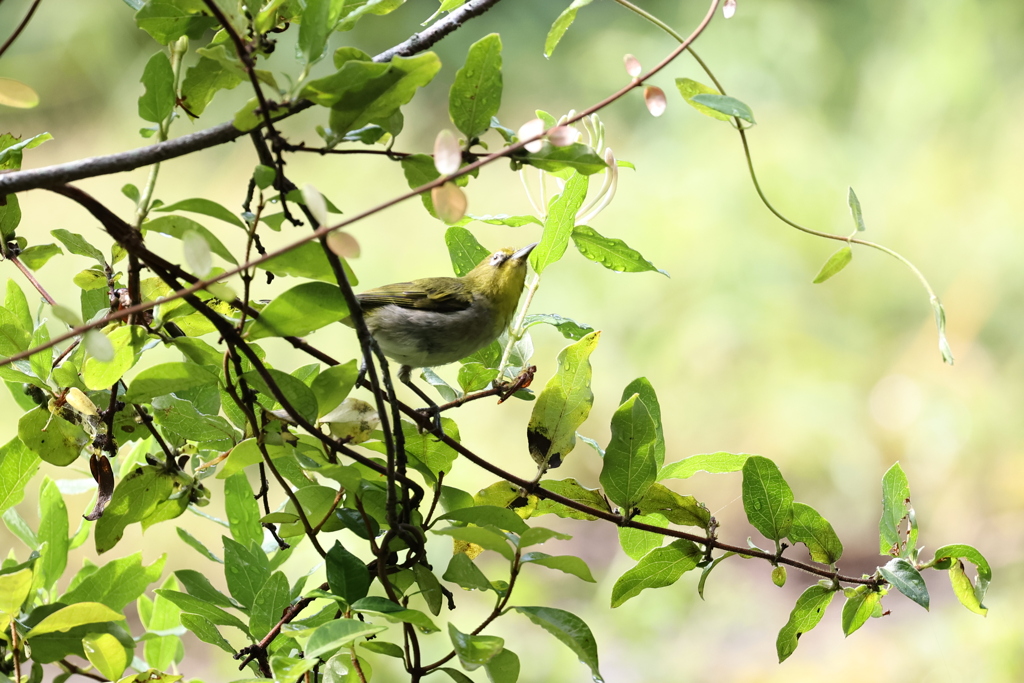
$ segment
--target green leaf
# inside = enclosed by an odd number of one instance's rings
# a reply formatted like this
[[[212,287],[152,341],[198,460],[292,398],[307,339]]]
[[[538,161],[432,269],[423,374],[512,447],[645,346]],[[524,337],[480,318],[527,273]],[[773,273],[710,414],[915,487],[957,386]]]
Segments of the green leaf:
[[[404,657],[404,650],[396,644],[385,641],[374,640],[360,643],[360,646],[374,653],[396,658],[400,659]]]
[[[473,507],[457,509],[443,515],[438,519],[443,519],[468,523],[480,526],[493,526],[501,530],[509,531],[521,535],[531,529],[513,510],[489,505],[479,505]]]
[[[560,14],[550,28],[545,40],[544,51],[545,58],[550,58],[565,33],[575,20],[577,13],[579,9],[590,4],[593,0],[573,0],[569,7]]]
[[[619,543],[626,555],[637,562],[652,551],[663,546],[666,538],[664,535],[640,529],[621,526],[618,530]],[[668,527],[668,520],[659,513],[637,515],[633,519],[634,521],[662,528]]]
[[[588,259],[598,263],[611,270],[621,272],[636,272],[655,271],[668,276],[666,272],[658,268],[648,261],[638,252],[619,239],[604,237],[588,226],[580,225],[573,228],[572,238],[579,252]]]
[[[38,540],[43,544],[36,570],[42,577],[41,586],[50,591],[63,573],[66,566],[69,547],[69,528],[68,513],[62,494],[55,483],[47,477],[43,481],[39,491],[39,506],[40,518],[38,530]]]
[[[151,515],[157,512],[158,506],[167,501],[175,490],[176,476],[168,473],[162,468],[148,465],[136,469],[118,483],[110,502],[103,514],[97,522],[94,534],[97,552],[101,554],[113,548],[120,540],[128,524],[141,522]]]
[[[481,246],[469,230],[462,227],[448,227],[445,233],[445,240],[455,274],[460,277],[465,275],[484,259],[489,256],[488,250]]]
[[[0,630],[6,630],[13,620],[20,615],[22,605],[28,596],[33,583],[33,570],[28,567],[21,570],[0,576]]]
[[[354,386],[358,375],[358,361],[354,359],[346,363],[329,367],[315,377],[311,383],[310,387],[317,400],[319,418],[333,410],[344,401]]]
[[[489,591],[492,587],[486,577],[466,554],[457,552],[452,555],[442,579],[456,584],[468,590],[476,590]]]
[[[0,355],[9,356],[27,350],[31,341],[31,325],[22,329],[20,317],[4,307],[0,307]]]
[[[338,32],[352,30],[357,22],[365,15],[375,15],[380,16],[388,14],[404,4],[405,0],[347,0],[340,19],[335,29]],[[336,53],[335,60],[337,65],[338,58]],[[346,49],[340,48],[339,51]]]
[[[82,428],[72,423],[40,406],[22,415],[18,422],[18,436],[25,445],[37,455],[48,463],[61,467],[67,466],[77,460],[83,449],[91,440]]]
[[[387,626],[376,626],[354,619],[341,618],[331,621],[318,627],[314,630],[307,643],[304,652],[305,658],[314,659],[335,651],[340,648],[350,644],[360,638],[366,637],[386,630]]]
[[[841,621],[844,634],[848,636],[860,628],[874,612],[881,599],[881,593],[870,590],[865,586],[861,586],[856,589],[847,589],[845,592],[847,600],[843,608]]]
[[[576,430],[586,419],[593,404],[593,394],[590,388],[591,368],[589,357],[598,343],[600,332],[595,330],[577,342],[562,349],[557,356],[558,369],[539,396],[533,410],[527,429],[527,438],[531,456],[540,468],[557,467],[574,447]]]
[[[818,512],[808,505],[797,502],[793,504],[793,519],[792,526],[787,535],[792,543],[804,543],[807,547],[813,561],[825,564],[833,564],[839,560],[843,552],[843,547],[831,524],[821,516]]]
[[[661,416],[661,408],[655,391],[649,380],[645,377],[640,377],[629,383],[622,392],[620,400],[620,405],[626,401],[631,395],[637,394],[639,399],[647,409],[654,421],[656,438],[652,448],[659,469],[664,465],[665,453],[665,444],[664,433]]]
[[[520,671],[520,661],[518,656],[508,649],[504,649],[496,655],[484,666],[491,683],[516,683],[518,679]]]
[[[960,544],[941,546],[936,552],[933,560],[928,566],[938,569],[949,569],[950,579],[955,593],[962,604],[970,610],[983,615],[988,612],[983,603],[992,575],[991,567],[982,554],[970,545]],[[966,559],[977,566],[976,584],[972,585],[970,580],[966,575],[960,559]]]
[[[663,587],[674,584],[685,572],[692,570],[703,557],[703,551],[692,542],[684,539],[677,539],[668,545],[652,550],[634,567],[622,575],[616,582],[612,590],[611,607],[616,608],[645,589]]]
[[[571,178],[572,171],[587,176],[606,170],[607,165],[603,158],[592,148],[585,144],[577,142],[570,145],[557,147],[545,141],[539,152],[529,153],[522,157],[517,158],[534,167],[566,179]]]
[[[465,135],[467,140],[471,140],[483,134],[490,126],[491,118],[497,114],[500,105],[502,93],[502,42],[499,34],[492,33],[479,40],[470,47],[465,64],[456,74],[449,95],[449,110],[451,119],[458,129]]]
[[[258,593],[270,579],[271,573],[268,560],[262,549],[257,545],[246,547],[226,536],[223,538],[225,575],[229,591],[232,597],[245,607],[251,608]],[[189,611],[180,604],[184,611]]]
[[[863,218],[861,205],[859,200],[852,187],[848,187],[848,202],[852,217],[857,231],[865,231],[866,227]]]
[[[188,545],[196,550],[205,557],[210,560],[222,564],[223,560],[211,552],[202,543],[183,528],[177,527],[177,533],[180,539]]]
[[[219,378],[214,370],[206,366],[183,362],[169,362],[147,368],[138,373],[129,385],[128,391],[122,400],[129,403],[148,403],[155,397],[218,383]]]
[[[510,546],[505,535],[490,527],[475,527],[450,527],[431,530],[436,534],[450,536],[457,540],[475,544],[486,550],[491,550],[497,552],[511,562],[514,558],[514,552]]]
[[[0,448],[0,514],[17,504],[23,499],[25,486],[33,477],[42,460],[18,438],[16,437]]]
[[[713,110],[731,117],[736,117],[746,121],[752,125],[756,123],[751,110],[746,104],[733,97],[716,94],[698,94],[691,97],[694,103],[703,105]]]
[[[63,253],[59,247],[53,244],[31,246],[25,249],[20,253],[19,257],[24,264],[30,269],[34,271],[38,270],[49,261],[52,257]]]
[[[183,106],[191,115],[199,117],[219,90],[233,89],[244,80],[243,76],[216,59],[202,56],[196,64],[188,69],[181,86],[181,97]]]
[[[833,253],[822,267],[812,282],[816,284],[826,281],[835,275],[848,265],[852,259],[852,250],[850,246],[846,246]]]
[[[196,233],[205,241],[211,251],[230,263],[237,265],[237,261],[229,249],[209,230],[197,222],[183,216],[172,215],[158,217],[143,224],[144,230],[163,234],[181,240],[187,244],[187,237],[189,233]]]
[[[305,336],[311,332],[348,316],[349,312],[348,307],[338,287],[326,283],[310,282],[298,285],[280,294],[260,313],[260,317],[250,327],[248,337],[253,340],[276,336]]]
[[[203,616],[197,614],[185,613],[181,615],[181,624],[195,635],[202,641],[215,646],[234,656],[236,651],[230,644],[220,633],[212,621]]]
[[[82,371],[82,380],[88,389],[95,390],[111,388],[127,371],[133,367],[144,345],[148,340],[148,332],[142,326],[122,326],[111,330],[107,336],[113,349],[113,359],[105,362],[91,356],[86,359]]]
[[[28,331],[34,327],[32,313],[30,312],[27,299],[24,293],[14,280],[10,279],[7,281],[6,296],[4,302],[4,307],[13,314],[18,326]]]
[[[698,102],[694,101],[694,96],[702,94],[720,95],[720,93],[715,89],[688,78],[676,78],[676,85],[681,94],[686,102],[692,106],[698,111],[713,118],[724,121],[729,121],[732,117],[724,113],[718,111]]]
[[[793,494],[774,462],[762,456],[749,456],[743,467],[742,500],[748,520],[764,537],[777,542],[788,535],[793,521]]]
[[[658,483],[653,483],[636,506],[642,514],[649,514],[656,513],[660,514],[670,522],[675,524],[699,527],[705,529],[709,528],[711,517],[710,512],[691,495],[683,496]]]
[[[587,334],[594,331],[594,327],[554,314],[529,314],[524,320],[524,329],[528,329],[534,325],[543,324],[553,325],[565,338],[576,341],[582,338]]]
[[[625,510],[632,510],[643,497],[654,482],[658,471],[658,464],[654,451],[657,436],[655,422],[650,412],[640,399],[638,394],[634,394],[618,407],[611,420],[611,439],[608,445],[600,477],[600,481],[608,498]]]
[[[287,579],[282,572],[274,572],[255,596],[250,610],[249,631],[253,638],[260,640],[264,638],[280,620],[284,609],[290,604],[290,587]]]
[[[193,198],[183,200],[166,205],[161,205],[153,210],[162,213],[177,211],[183,211],[201,214],[229,223],[245,230],[246,226],[239,216],[222,205],[209,199],[201,198]],[[149,224],[145,224],[146,229],[152,229]]]
[[[540,482],[540,487],[561,496],[605,512],[610,512],[607,501],[598,489],[590,489],[583,486],[575,479],[571,478],[563,480],[544,480]],[[538,503],[533,515],[554,514],[560,517],[587,520],[593,520],[598,518],[566,506],[560,503],[545,499],[541,499]]]
[[[147,121],[159,123],[168,117],[175,107],[174,75],[171,64],[166,52],[162,50],[152,56],[145,66],[141,81],[145,88],[145,93],[138,99],[138,112],[140,117]]]
[[[366,596],[371,582],[371,578],[364,562],[343,547],[337,540],[334,545],[327,553],[326,562],[327,579],[331,592],[351,604]]]
[[[517,606],[512,609],[526,616],[534,623],[542,627],[571,649],[585,665],[590,668],[595,683],[604,683],[599,671],[597,645],[592,633],[586,623],[574,614],[560,609],[540,606]]]
[[[297,248],[275,257],[257,266],[279,276],[290,276],[307,278],[338,285],[333,270],[327,259],[319,242],[308,242]],[[355,286],[359,282],[345,260],[342,259],[343,269],[351,285]]]
[[[248,629],[244,623],[233,615],[205,600],[177,591],[166,589],[157,589],[155,593],[166,598],[176,605],[184,612],[189,613],[182,615],[182,623],[185,624],[186,618],[189,614],[197,615],[207,620],[213,624],[232,626],[241,630],[244,634],[248,635]],[[186,624],[186,628],[191,628]]]
[[[910,522],[906,540],[901,540],[901,527],[905,519],[913,520],[913,509],[910,505],[910,489],[906,476],[899,464],[895,462],[883,476],[882,483],[882,494],[883,512],[879,523],[880,545],[880,554],[901,557],[907,557],[916,550],[917,531],[916,523]]]
[[[907,597],[928,610],[930,599],[926,584],[919,571],[909,562],[902,558],[893,558],[883,567],[878,568],[881,575],[895,588]]]
[[[553,556],[540,552],[530,552],[522,555],[521,564],[533,564],[553,569],[576,576],[581,579],[588,582],[596,582],[590,570],[585,561],[578,557],[569,555],[561,556]]]
[[[112,681],[120,678],[129,663],[129,654],[116,637],[108,632],[100,634],[91,634],[83,639],[83,646],[87,659],[104,676]]]
[[[267,368],[267,371],[282,394],[296,410],[301,417],[311,422],[316,420],[318,409],[316,398],[311,389],[300,380],[281,371]],[[255,389],[276,405],[276,400],[269,386],[260,374],[256,370],[244,373],[243,378]]]
[[[33,354],[29,358],[31,368],[33,373],[41,380],[45,381],[50,376],[53,358],[53,348],[51,347]],[[50,336],[45,321],[34,330],[30,343],[30,346],[34,348],[50,342]]]
[[[379,614],[389,621],[409,623],[415,625],[424,635],[441,630],[424,613],[418,610],[406,608],[386,598],[377,596],[363,597],[350,605],[352,610],[359,613],[374,614]]]
[[[400,163],[410,189],[416,189],[439,178],[440,174],[434,165],[432,157],[422,154],[415,154],[403,158]],[[437,215],[429,192],[422,192],[420,196],[422,203],[430,215],[436,218]]]
[[[794,608],[790,614],[789,619],[779,632],[776,643],[777,652],[780,663],[789,657],[796,649],[801,636],[815,627],[822,618],[836,591],[816,584],[806,589],[799,597]]]
[[[674,478],[685,479],[700,471],[711,473],[728,473],[741,471],[750,455],[746,454],[736,454],[724,452],[698,454],[677,462],[664,466],[658,475],[658,480]]]
[[[212,585],[206,575],[194,570],[175,570],[174,575],[181,583],[190,595],[215,605],[226,607],[239,607],[238,603],[222,593]]]
[[[88,257],[94,259],[101,265],[105,265],[105,258],[102,251],[90,244],[82,235],[74,233],[64,229],[52,230],[50,234],[60,241],[70,253]]]
[[[496,636],[469,635],[461,632],[450,622],[448,628],[450,638],[462,666],[468,671],[472,671],[487,663],[503,650],[504,640]]]
[[[569,179],[562,193],[554,198],[550,204],[543,232],[539,244],[530,254],[530,262],[537,275],[541,274],[546,267],[561,259],[566,249],[570,236],[573,232],[576,216],[586,196],[589,178],[576,172]]]
[[[135,16],[137,26],[148,33],[160,44],[167,45],[186,34],[191,38],[199,38],[206,29],[218,25],[217,20],[212,17],[196,16],[203,6],[197,3],[187,4],[173,0],[150,0]]]
[[[340,136],[369,124],[378,124],[388,130],[388,120],[399,111],[400,107],[410,101],[418,89],[428,84],[440,69],[441,63],[436,54],[429,52],[411,58],[395,57],[387,64],[353,60],[344,63],[335,75],[309,83],[301,95],[331,108],[329,123],[334,134]],[[309,89],[316,84],[322,84],[329,79],[333,79],[333,89],[326,98],[310,96]]]
[[[140,596],[149,585],[157,581],[161,576],[167,555],[163,555],[148,566],[144,565],[141,551],[126,557],[112,560],[101,566],[80,581],[74,581],[70,590],[59,599],[62,603],[99,602],[116,611],[120,611]]]
[[[232,537],[244,547],[249,547],[253,545],[260,546],[263,540],[263,528],[259,521],[261,516],[259,507],[252,488],[247,477],[242,471],[225,479],[224,499]]]
[[[23,140],[17,138],[9,134],[0,134],[0,170],[19,170],[21,167],[23,152],[36,147],[54,138],[50,133],[44,132]]]
[[[19,200],[17,195],[7,195],[3,204],[0,204],[0,235],[4,240],[8,240],[13,237],[22,217]]]
[[[218,415],[210,415],[200,412],[194,400],[188,400],[170,395],[165,395],[152,400],[152,414],[164,430],[183,439],[199,443],[204,447],[225,450],[229,449],[239,440],[240,436],[227,420]]]
[[[328,19],[332,4],[331,0],[307,0],[303,11],[299,28],[298,45],[299,52],[307,66],[315,63],[324,57],[327,39],[333,27],[329,24]]]
[[[37,624],[24,636],[27,639],[53,632],[65,632],[80,625],[125,620],[125,616],[100,603],[94,602],[80,602],[61,608],[47,616]]]

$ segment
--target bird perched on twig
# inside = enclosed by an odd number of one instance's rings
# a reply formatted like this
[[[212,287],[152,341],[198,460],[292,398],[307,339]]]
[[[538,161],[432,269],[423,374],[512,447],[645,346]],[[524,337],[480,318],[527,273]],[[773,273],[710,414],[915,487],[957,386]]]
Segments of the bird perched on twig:
[[[518,250],[506,248],[493,252],[463,277],[434,277],[390,284],[357,294],[367,327],[384,354],[402,365],[397,376],[418,395],[434,412],[435,427],[439,429],[440,421],[436,403],[411,381],[410,373],[413,368],[440,366],[463,359],[494,341],[510,325],[525,283],[528,255],[538,245],[534,243]],[[341,321],[352,327],[351,317]]]

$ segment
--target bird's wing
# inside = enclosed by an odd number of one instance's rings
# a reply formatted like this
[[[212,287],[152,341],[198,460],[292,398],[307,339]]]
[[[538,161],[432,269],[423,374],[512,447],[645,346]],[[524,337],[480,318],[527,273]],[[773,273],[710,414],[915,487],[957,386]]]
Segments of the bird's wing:
[[[453,312],[467,309],[472,304],[472,295],[464,281],[458,278],[432,278],[425,280],[396,283],[369,290],[358,294],[357,299],[364,310],[389,305],[394,305],[404,308],[443,312]]]

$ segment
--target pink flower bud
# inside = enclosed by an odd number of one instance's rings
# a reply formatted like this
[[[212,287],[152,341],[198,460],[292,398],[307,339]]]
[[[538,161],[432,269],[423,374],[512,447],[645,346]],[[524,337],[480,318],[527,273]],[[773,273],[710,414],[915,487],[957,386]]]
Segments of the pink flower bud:
[[[465,214],[467,207],[467,198],[461,189],[454,182],[448,182],[440,186],[433,188],[431,192],[431,197],[434,207],[439,219],[450,225],[458,222]]]
[[[736,9],[737,4],[737,0],[725,0],[722,9],[723,15],[726,20],[734,16]]]
[[[571,126],[559,126],[549,134],[548,139],[552,145],[559,147],[571,145],[577,141],[579,137],[579,131]]]
[[[624,62],[627,73],[630,77],[635,78],[641,74],[642,70],[640,62],[632,54],[626,54],[624,57]]]
[[[449,175],[458,171],[461,165],[462,153],[457,139],[450,129],[443,129],[438,134],[435,140],[434,151],[434,163],[436,168],[441,175]]]
[[[664,113],[667,107],[667,102],[665,94],[663,90],[656,86],[645,86],[644,91],[644,97],[645,103],[649,111],[653,116],[658,117]]]
[[[533,138],[543,133],[545,129],[545,124],[541,119],[537,118],[529,121],[521,126],[516,134],[520,141]],[[534,153],[538,152],[543,146],[543,140],[538,139],[525,145],[525,149],[529,152]]]

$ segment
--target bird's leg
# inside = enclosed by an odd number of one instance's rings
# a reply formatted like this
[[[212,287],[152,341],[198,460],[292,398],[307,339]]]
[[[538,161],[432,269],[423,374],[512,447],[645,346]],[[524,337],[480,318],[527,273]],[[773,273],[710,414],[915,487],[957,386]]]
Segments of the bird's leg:
[[[414,391],[421,399],[427,403],[427,407],[419,411],[432,418],[433,426],[433,430],[439,433],[443,433],[441,423],[441,416],[437,405],[425,392],[412,382],[411,375],[412,368],[408,365],[404,365],[399,369],[398,376],[400,381]]]

